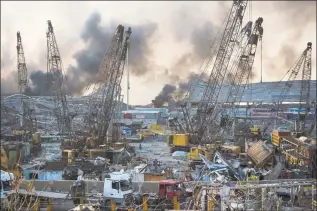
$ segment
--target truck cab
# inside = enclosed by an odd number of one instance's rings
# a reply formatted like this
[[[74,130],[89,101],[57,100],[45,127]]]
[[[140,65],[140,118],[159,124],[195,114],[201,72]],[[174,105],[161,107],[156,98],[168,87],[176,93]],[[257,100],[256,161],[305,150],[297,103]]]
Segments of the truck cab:
[[[104,191],[103,196],[106,201],[109,199],[110,200],[114,200],[116,204],[121,204],[127,200],[131,197],[133,192],[130,174],[118,172],[114,172],[109,175],[107,175],[104,181]]]
[[[163,180],[159,182],[159,199],[164,199],[173,200],[173,197],[176,196],[180,196],[184,195],[185,191],[185,187],[183,183],[181,181],[173,180]]]

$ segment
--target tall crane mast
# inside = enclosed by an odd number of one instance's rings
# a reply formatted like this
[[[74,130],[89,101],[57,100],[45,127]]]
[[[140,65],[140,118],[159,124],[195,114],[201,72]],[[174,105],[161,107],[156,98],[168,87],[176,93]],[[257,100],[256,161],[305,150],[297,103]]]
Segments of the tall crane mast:
[[[204,134],[214,117],[215,112],[218,98],[222,85],[230,60],[236,41],[238,35],[241,27],[243,18],[247,5],[247,1],[238,0],[240,1],[234,1],[228,17],[227,23],[222,37],[220,43],[219,49],[210,75],[208,81],[207,85],[197,111],[198,117],[199,127],[197,137],[199,142],[203,140]]]
[[[17,33],[17,60],[18,78],[18,87],[20,94],[24,93],[26,87],[28,82],[27,74],[27,70],[24,53],[22,42],[22,40],[19,30]]]
[[[50,20],[48,20],[48,29],[46,33],[47,41],[47,72],[52,73],[52,80],[53,86],[52,84],[54,95],[54,102],[55,106],[54,111],[57,118],[58,129],[61,134],[66,135],[70,137],[72,131],[71,124],[71,117],[70,117],[66,98],[65,91],[65,86],[63,72],[63,68],[60,54],[58,46],[56,40],[52,24]]]
[[[264,19],[260,17],[256,21],[251,34],[249,34],[248,39],[244,40],[247,42],[242,44],[242,50],[243,48],[242,54],[239,59],[239,61],[233,72],[233,80],[229,88],[228,96],[226,102],[232,107],[229,109],[229,113],[231,113],[234,121],[240,103],[249,79],[254,61],[257,48],[258,41],[262,40],[263,33],[263,29],[262,24]],[[232,124],[228,124],[229,128],[231,128],[234,126]],[[252,27],[252,24],[248,26]]]
[[[26,88],[28,84],[28,78],[27,69],[24,52],[22,42],[22,38],[20,33],[18,30],[17,35],[17,47],[16,45],[17,53],[17,59],[18,79],[18,86],[19,92],[21,95],[21,110],[22,114],[21,119],[21,125],[22,127],[27,129],[32,133],[36,132],[37,127],[35,115],[34,117],[34,109],[30,107],[30,105],[27,101],[23,96],[22,94],[24,93]]]
[[[309,132],[305,126],[306,126],[306,119],[309,113],[310,109],[311,102],[309,100],[310,90],[311,70],[311,52],[312,44],[310,41],[307,45],[308,51],[307,49],[306,56],[304,62],[302,74],[301,86],[300,93],[300,102],[298,115],[299,119],[299,127],[300,131],[305,133]],[[305,108],[305,112],[302,116],[300,112],[302,108]]]
[[[121,95],[121,86],[120,86],[124,69],[126,56],[128,47],[130,43],[130,36],[132,32],[130,26],[126,32],[124,32],[124,26],[119,25],[116,30],[111,42],[100,66],[98,76],[99,81],[94,84],[93,92],[90,98],[89,103],[89,118],[93,136],[97,136],[97,144],[102,144],[107,137],[107,133],[116,109],[116,107]],[[112,137],[113,140],[116,137]]]
[[[306,49],[303,52],[300,57],[293,66],[289,69],[287,73],[291,72],[290,73],[288,79],[287,78],[286,82],[282,88],[281,94],[278,101],[275,109],[278,115],[281,109],[281,106],[294,83],[294,81],[300,71],[301,67],[302,67],[304,62],[307,61],[307,57],[311,59],[311,45],[313,45],[309,42],[307,45]],[[263,133],[265,133],[269,127],[270,126],[272,125],[272,121],[266,124],[263,130]],[[301,95],[300,99],[302,99],[302,94],[304,94],[304,93],[301,89]]]

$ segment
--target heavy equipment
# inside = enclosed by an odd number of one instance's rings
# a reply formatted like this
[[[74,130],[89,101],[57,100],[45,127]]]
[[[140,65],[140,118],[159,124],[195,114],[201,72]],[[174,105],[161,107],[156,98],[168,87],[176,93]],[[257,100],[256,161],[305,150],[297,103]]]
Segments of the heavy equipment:
[[[52,90],[54,94],[53,98],[54,104],[54,111],[57,121],[58,129],[61,135],[67,138],[70,142],[74,141],[74,135],[72,129],[72,119],[75,115],[70,113],[69,110],[67,101],[66,96],[66,88],[65,79],[63,73],[63,66],[59,50],[54,32],[52,24],[50,20],[47,21],[48,29],[46,33],[47,43],[47,72],[52,75]]]
[[[96,142],[96,146],[113,142],[119,140],[119,128],[114,126],[115,116],[118,106],[120,106],[121,90],[121,86],[120,86],[126,59],[127,50],[130,43],[131,28],[129,27],[127,31],[124,31],[124,26],[118,25],[111,42],[100,66],[97,79],[99,80],[93,83],[93,91],[89,99],[89,113],[87,118],[89,123],[90,134]],[[111,140],[108,139],[110,134]]]
[[[27,88],[28,84],[27,68],[25,58],[22,42],[22,38],[20,33],[18,30],[17,35],[17,47],[16,45],[17,53],[17,58],[18,80],[18,86],[19,92],[21,96],[21,106],[20,113],[21,111],[20,123],[22,131],[24,129],[28,131],[29,133],[33,134],[37,129],[37,121],[35,115],[34,116],[35,109],[31,107],[30,99],[26,96],[24,94]]]
[[[271,109],[274,109],[277,117],[281,113],[283,113],[282,109],[282,105],[286,97],[294,83],[294,81],[302,67],[302,77],[300,95],[300,107],[298,110],[298,117],[297,121],[300,125],[299,128],[295,128],[296,132],[302,133],[303,135],[310,136],[317,121],[313,121],[313,122],[310,128],[307,128],[306,123],[306,118],[310,109],[311,102],[309,102],[310,87],[311,67],[311,59],[312,43],[308,41],[307,46],[299,58],[294,64],[287,72],[286,75],[290,73],[285,84],[282,88],[281,94],[279,98],[275,103],[275,106]],[[270,121],[264,126],[263,133],[264,134],[272,124],[276,124],[275,121]],[[305,110],[304,115],[301,111],[304,105],[305,103]]]

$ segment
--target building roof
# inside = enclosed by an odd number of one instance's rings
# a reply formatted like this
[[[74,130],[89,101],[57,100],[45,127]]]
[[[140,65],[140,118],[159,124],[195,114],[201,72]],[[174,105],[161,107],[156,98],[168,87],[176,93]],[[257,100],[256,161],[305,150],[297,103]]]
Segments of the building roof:
[[[128,110],[126,111],[122,111],[122,113],[126,114],[124,113],[139,114],[145,114],[152,113],[150,114],[154,113],[153,114],[159,113],[161,112],[157,110],[151,111],[145,110],[147,111],[139,110]]]
[[[243,95],[241,102],[253,102],[262,101],[270,103],[275,101],[281,98],[282,87],[284,87],[286,82],[282,80],[278,86],[279,82],[273,82],[253,83],[247,86]],[[202,81],[196,81],[197,87],[194,86],[191,88],[189,101],[194,102],[198,102],[202,97],[207,84],[206,82]],[[291,88],[289,93],[285,97],[284,102],[299,102],[301,84],[301,80],[296,80]],[[218,102],[226,102],[229,90],[229,85],[223,85],[221,91],[219,95]],[[310,80],[310,101],[316,101],[316,80]]]

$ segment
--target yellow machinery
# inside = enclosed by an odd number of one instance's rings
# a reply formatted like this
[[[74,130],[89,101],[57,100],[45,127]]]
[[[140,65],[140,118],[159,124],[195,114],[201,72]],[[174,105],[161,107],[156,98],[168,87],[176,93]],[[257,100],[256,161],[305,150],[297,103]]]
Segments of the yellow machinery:
[[[37,132],[33,134],[33,144],[36,145],[40,143],[41,136],[39,132]]]
[[[250,128],[251,134],[255,136],[259,136],[260,134],[260,128],[256,125],[254,125],[254,126]]]
[[[287,130],[273,130],[271,137],[272,144],[278,148],[280,147],[280,142],[282,138],[286,137],[291,136],[291,132]]]
[[[166,134],[165,133],[165,129],[159,124],[151,124],[150,126],[150,130],[154,133],[162,135]]]
[[[208,144],[204,147],[199,147],[195,146],[190,148],[190,152],[188,154],[188,160],[197,161],[201,161],[201,159],[199,155],[200,154],[204,155],[208,160],[210,160],[212,159],[214,154],[216,150],[216,145],[214,144]]]
[[[188,152],[190,151],[189,140],[189,134],[173,134],[168,136],[168,144],[170,147],[170,152],[172,153],[176,151],[184,151]]]
[[[145,129],[140,129],[142,130],[137,130],[137,133],[141,135],[143,137],[150,136],[154,136],[155,135],[151,130]]]
[[[8,169],[8,159],[7,154],[2,146],[1,147],[1,167],[5,169]]]
[[[199,155],[200,154],[204,155],[208,160],[212,160],[215,152],[217,151],[218,147],[218,145],[214,144],[208,144],[203,147],[198,146],[194,146],[190,148],[190,152],[188,154],[188,160],[190,161],[189,165],[194,169],[196,165],[201,164],[202,162],[202,160]]]

